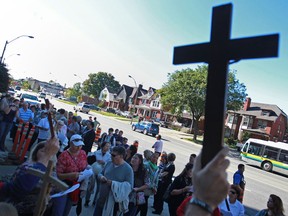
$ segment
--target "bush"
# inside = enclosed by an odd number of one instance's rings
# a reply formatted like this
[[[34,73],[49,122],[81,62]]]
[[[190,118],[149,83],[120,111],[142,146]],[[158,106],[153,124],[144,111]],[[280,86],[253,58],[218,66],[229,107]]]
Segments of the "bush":
[[[237,140],[235,140],[231,137],[229,138],[224,138],[224,142],[231,147],[235,147],[237,143]]]

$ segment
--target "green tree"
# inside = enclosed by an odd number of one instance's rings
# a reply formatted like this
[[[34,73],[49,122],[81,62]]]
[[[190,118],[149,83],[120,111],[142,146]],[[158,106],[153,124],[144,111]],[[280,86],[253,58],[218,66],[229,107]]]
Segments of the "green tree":
[[[207,84],[207,79],[208,65],[203,65],[193,69],[188,68],[180,71],[176,71],[172,74],[168,74],[168,82],[164,84],[162,88],[158,91],[161,96],[161,103],[163,104],[163,108],[179,115],[185,110],[191,113],[192,119],[192,126],[194,130],[194,134],[193,139],[196,140],[198,132],[198,124],[200,117],[204,115],[205,107],[206,88]],[[229,72],[228,79],[228,97],[227,106],[230,109],[239,109],[242,105],[245,99],[246,95],[246,89],[245,85],[237,80],[234,72]]]
[[[27,89],[31,89],[31,86],[27,80],[24,80],[22,83],[22,87],[27,90]]]
[[[7,70],[6,65],[0,63],[0,92],[7,92],[10,82],[10,76],[8,72],[8,68]]]
[[[88,75],[88,79],[83,82],[83,91],[89,95],[92,95],[93,97],[98,98],[100,94],[100,93],[106,86],[110,88],[113,91],[118,91],[120,87],[120,83],[117,81],[115,79],[113,75],[109,73],[105,72],[99,72],[97,73],[91,73]]]
[[[80,82],[76,83],[75,83],[72,88],[67,88],[66,93],[65,91],[65,96],[69,98],[73,96],[77,98],[81,96],[82,95],[82,91],[81,84]]]

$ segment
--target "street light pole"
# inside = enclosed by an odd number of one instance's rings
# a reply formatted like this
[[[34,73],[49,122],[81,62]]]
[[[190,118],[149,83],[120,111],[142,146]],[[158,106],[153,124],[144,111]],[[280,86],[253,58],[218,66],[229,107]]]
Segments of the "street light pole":
[[[135,100],[134,98],[133,112],[135,112],[136,108],[135,110],[136,106],[137,99],[138,93],[138,87],[135,79],[130,75],[127,76],[132,79],[133,79],[136,89]],[[132,124],[134,115],[134,113],[132,113],[131,121],[130,124]]]
[[[15,55],[20,56],[20,54],[12,54],[7,57],[3,59],[3,63],[4,65],[5,60],[9,58],[10,57]]]
[[[0,61],[1,64],[4,63],[3,59],[4,55],[7,45],[18,39],[22,37],[35,38],[32,36],[26,35],[22,35],[20,36],[19,36],[8,42],[9,41],[6,41],[3,49]]]

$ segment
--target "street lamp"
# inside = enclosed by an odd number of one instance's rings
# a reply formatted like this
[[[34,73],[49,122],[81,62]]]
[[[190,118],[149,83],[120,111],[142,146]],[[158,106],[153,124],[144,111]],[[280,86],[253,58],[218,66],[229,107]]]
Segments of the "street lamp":
[[[27,35],[22,35],[20,36],[19,36],[8,42],[7,40],[5,43],[4,48],[1,56],[0,63],[2,64],[4,62],[3,59],[6,48],[7,45],[18,39],[22,37],[26,37],[34,39],[33,38],[35,37]]]
[[[20,56],[20,54],[12,54],[7,57],[3,59],[3,63],[4,65],[5,60],[9,58],[10,57],[15,55]]]
[[[136,89],[136,93],[134,101],[133,110],[133,112],[136,112],[135,111],[136,104],[137,100],[138,92],[138,87],[135,79],[130,75],[127,76],[132,79],[133,79]],[[134,115],[134,113],[133,113],[132,114],[131,120],[130,124],[132,124]]]

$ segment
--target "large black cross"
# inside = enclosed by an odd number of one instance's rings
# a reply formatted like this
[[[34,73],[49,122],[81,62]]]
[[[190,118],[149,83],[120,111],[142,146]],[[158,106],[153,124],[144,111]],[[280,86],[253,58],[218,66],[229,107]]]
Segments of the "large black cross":
[[[209,64],[208,71],[207,86],[206,95],[205,114],[204,138],[202,156],[202,165],[203,167],[221,150],[223,145],[224,123],[226,108],[227,82],[228,66],[230,60],[238,61],[241,59],[260,58],[269,57],[278,57],[278,44],[279,36],[278,34],[230,40],[232,9],[232,4],[225,4],[227,5],[218,6],[213,8],[211,36],[210,42],[201,44],[181,46],[174,48],[174,55],[173,64],[183,64],[201,62],[206,62]]]

